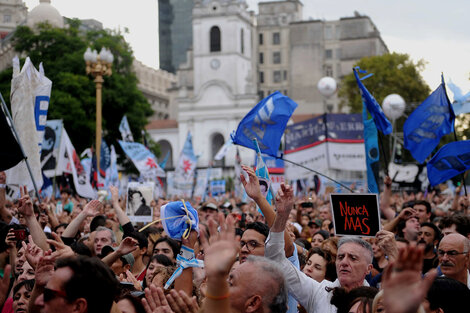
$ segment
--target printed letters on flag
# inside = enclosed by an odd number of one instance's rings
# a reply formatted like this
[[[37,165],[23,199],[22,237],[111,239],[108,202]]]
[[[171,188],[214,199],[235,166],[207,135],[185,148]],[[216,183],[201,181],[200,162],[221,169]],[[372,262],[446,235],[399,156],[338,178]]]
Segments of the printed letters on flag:
[[[390,122],[385,116],[383,110],[372,95],[367,89],[361,81],[371,76],[372,74],[367,75],[360,79],[357,72],[366,73],[366,71],[362,70],[358,67],[353,69],[353,70],[363,101],[372,117],[376,125],[377,129],[381,131],[385,135],[392,133],[392,126]]]
[[[132,142],[119,141],[119,143],[126,154],[131,160],[139,171],[142,177],[146,179],[154,181],[158,177],[165,177],[165,173],[163,169],[159,166],[153,153],[147,148],[143,144]]]
[[[446,134],[453,132],[455,116],[452,108],[446,94],[444,82],[442,77],[442,81],[439,87],[413,111],[406,121],[403,128],[404,134],[404,147],[410,151],[412,155],[418,162],[423,163],[436,147],[439,144],[440,138]]]
[[[13,62],[13,76],[11,84],[11,106],[13,123],[17,132],[26,157],[30,166],[32,174],[38,188],[43,185],[41,168],[39,143],[43,141],[40,139],[36,125],[35,109],[37,104],[39,108],[36,112],[42,128],[45,124],[45,120],[44,111],[47,115],[47,109],[44,101],[41,106],[41,100],[37,100],[37,96],[45,96],[43,89],[38,95],[41,76],[27,57],[25,63],[20,72],[19,61]],[[18,185],[26,185],[28,190],[32,190],[34,186],[25,162],[22,162],[7,171],[7,184]]]
[[[121,133],[121,134],[123,141],[128,142],[134,142],[133,136],[128,122],[127,117],[128,116],[124,115],[119,126],[119,130]]]
[[[427,165],[428,178],[432,186],[442,183],[470,169],[470,140],[462,141],[452,142],[445,145],[434,155]]]
[[[257,139],[261,152],[275,157],[280,145],[280,141],[285,129],[287,123],[297,106],[293,100],[277,91],[265,98],[254,107],[242,120],[239,124],[235,133],[231,135],[232,139],[235,144],[241,145],[255,150],[253,139]]]
[[[11,168],[18,164],[23,158],[20,146],[11,128],[11,126],[6,114],[4,106],[0,104],[0,134],[2,134],[2,149],[0,149],[0,172]]]

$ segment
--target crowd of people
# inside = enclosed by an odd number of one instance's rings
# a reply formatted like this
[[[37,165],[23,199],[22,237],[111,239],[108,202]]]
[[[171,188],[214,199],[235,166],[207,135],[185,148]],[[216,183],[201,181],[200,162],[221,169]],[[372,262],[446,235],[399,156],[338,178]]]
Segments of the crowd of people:
[[[153,224],[148,227],[130,222],[126,209],[126,196],[120,196],[117,188],[111,186],[109,200],[82,199],[66,188],[61,189],[61,199],[36,199],[23,187],[19,200],[7,201],[5,189],[6,175],[0,171],[0,305],[2,313],[18,312],[161,313],[208,313],[243,312],[276,313],[286,312],[333,313],[367,313],[468,312],[470,295],[470,217],[470,202],[459,187],[454,192],[392,193],[392,180],[386,176],[380,198],[381,229],[374,237],[336,236],[328,194],[317,195],[312,191],[302,197],[294,197],[293,188],[282,183],[272,204],[263,196],[258,178],[252,168],[243,165],[244,174],[239,177],[250,201],[245,203],[229,194],[202,203],[186,199],[197,210],[199,222],[187,235],[180,238],[170,238],[160,218],[160,208],[170,202],[164,198],[154,199],[149,205],[153,214]]]

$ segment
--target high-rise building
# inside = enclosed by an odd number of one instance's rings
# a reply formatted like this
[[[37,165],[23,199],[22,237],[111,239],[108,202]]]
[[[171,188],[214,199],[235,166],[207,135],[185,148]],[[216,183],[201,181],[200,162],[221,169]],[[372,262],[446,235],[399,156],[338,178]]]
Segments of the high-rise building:
[[[192,45],[192,11],[194,4],[194,0],[158,0],[159,29],[159,54],[160,68],[169,72],[175,73],[179,66],[187,61],[187,52]]]

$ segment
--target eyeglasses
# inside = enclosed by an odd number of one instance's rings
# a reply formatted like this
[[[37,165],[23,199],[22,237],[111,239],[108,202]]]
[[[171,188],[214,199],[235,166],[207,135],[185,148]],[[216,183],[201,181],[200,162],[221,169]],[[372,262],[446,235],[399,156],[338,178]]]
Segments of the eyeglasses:
[[[44,288],[43,299],[44,297],[44,302],[47,302],[52,300],[58,297],[67,298],[67,294],[64,291],[54,290],[48,288]]]
[[[467,254],[467,252],[459,252],[455,250],[446,251],[442,250],[438,250],[438,253],[439,257],[443,257],[446,253],[449,257],[454,257],[460,254]]]
[[[244,241],[240,241],[240,247],[243,248],[246,244],[247,250],[251,252],[251,251],[260,246],[263,246],[263,244],[259,244],[258,242],[254,240],[251,240],[246,242]]]

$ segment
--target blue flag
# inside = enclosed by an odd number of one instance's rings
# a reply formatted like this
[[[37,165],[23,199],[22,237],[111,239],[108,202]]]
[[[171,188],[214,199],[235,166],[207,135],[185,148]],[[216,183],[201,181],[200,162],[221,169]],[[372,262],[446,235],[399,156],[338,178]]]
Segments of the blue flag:
[[[166,155],[164,159],[159,163],[159,166],[163,169],[164,169],[169,158],[170,154],[170,150],[169,150]]]
[[[427,164],[427,170],[428,178],[432,186],[442,183],[453,177],[470,169],[470,140],[462,141],[452,142],[445,145],[439,150]]]
[[[358,67],[353,69],[353,70],[363,101],[366,106],[368,111],[371,115],[375,123],[377,129],[381,131],[385,135],[392,133],[392,126],[390,122],[385,116],[382,109],[375,99],[367,89],[362,82],[362,80],[366,79],[372,75],[372,74],[367,75],[362,78],[359,77],[357,72],[363,73],[367,73],[366,71],[362,70]]]
[[[368,191],[371,193],[379,193],[379,189],[377,184],[379,168],[379,152],[377,130],[376,126],[373,119],[368,119],[367,108],[364,102],[363,107],[364,138],[365,153],[366,157],[367,175]]]
[[[440,138],[446,134],[453,132],[454,126],[455,115],[448,99],[446,92],[443,78],[439,87],[413,111],[406,121],[403,128],[404,134],[404,147],[410,151],[412,155],[418,162],[423,163],[436,147],[439,144]]]
[[[261,192],[268,202],[270,204],[272,204],[273,195],[271,186],[271,182],[269,176],[269,172],[267,167],[261,155],[260,149],[256,139],[253,139],[253,145],[255,146],[256,156],[256,176],[258,177],[260,186]]]
[[[287,123],[297,106],[293,100],[277,91],[258,103],[242,120],[239,124],[235,133],[231,135],[232,139],[235,144],[241,145],[256,150],[252,139],[257,139],[261,152],[272,156],[276,156],[280,145],[280,141],[285,129]]]

